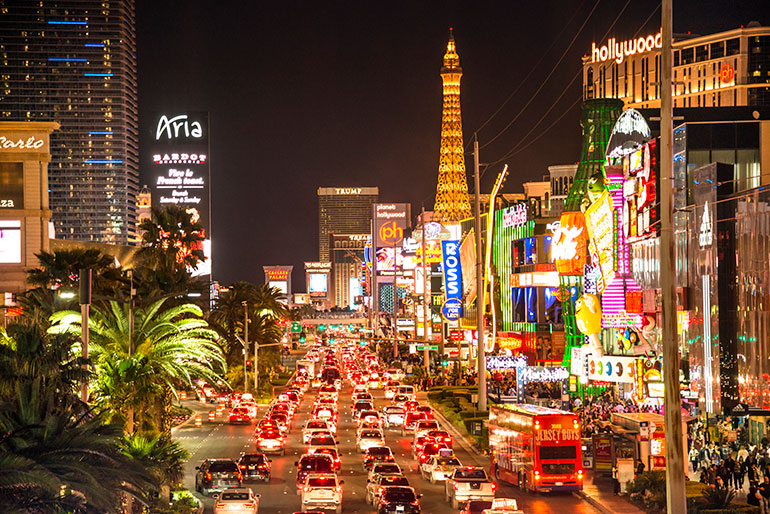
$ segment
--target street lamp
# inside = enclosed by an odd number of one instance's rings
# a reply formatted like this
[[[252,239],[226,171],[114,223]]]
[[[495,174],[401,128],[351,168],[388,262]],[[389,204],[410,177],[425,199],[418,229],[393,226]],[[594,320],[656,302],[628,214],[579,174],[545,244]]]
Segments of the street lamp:
[[[248,308],[247,301],[243,300],[242,304],[244,308],[244,337],[245,341],[242,341],[244,348],[244,392],[248,392],[247,373],[247,365],[248,343],[248,326],[249,322],[248,313]],[[256,354],[255,356],[255,369],[256,367]]]

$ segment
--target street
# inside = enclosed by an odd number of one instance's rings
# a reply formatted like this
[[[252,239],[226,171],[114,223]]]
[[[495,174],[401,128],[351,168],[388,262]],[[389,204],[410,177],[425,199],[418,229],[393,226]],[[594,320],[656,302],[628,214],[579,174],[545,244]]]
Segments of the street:
[[[195,469],[205,458],[238,458],[241,452],[255,451],[254,436],[255,425],[231,425],[219,417],[215,423],[208,422],[206,413],[215,407],[210,404],[204,406],[189,400],[186,405],[203,414],[202,428],[195,428],[192,420],[174,430],[174,435],[191,454],[185,470],[185,487],[194,491]],[[296,493],[296,470],[294,464],[305,450],[301,438],[301,429],[308,417],[308,405],[314,400],[316,389],[310,389],[303,400],[293,422],[285,456],[272,456],[272,478],[269,484],[250,482],[244,484],[261,496],[259,513],[288,514],[301,510],[299,497]],[[349,384],[345,383],[339,396],[340,419],[338,436],[342,467],[338,475],[343,482],[343,513],[371,513],[375,510],[365,502],[366,473],[361,465],[361,457],[355,446],[355,426],[350,417],[351,391]],[[411,435],[401,436],[400,431],[386,431],[386,441],[396,455],[396,459],[417,492],[424,495],[421,500],[422,512],[428,514],[451,511],[451,506],[443,500],[443,481],[433,485],[419,476],[411,451]],[[517,498],[520,508],[528,514],[593,514],[599,511],[570,494],[524,494],[517,488],[501,482],[496,496]],[[463,464],[488,466],[486,458],[471,453],[456,440],[455,447],[456,455]],[[378,410],[387,404],[382,390],[373,390]],[[203,498],[206,513],[213,513],[213,498]],[[265,407],[261,407],[258,419],[264,414]]]

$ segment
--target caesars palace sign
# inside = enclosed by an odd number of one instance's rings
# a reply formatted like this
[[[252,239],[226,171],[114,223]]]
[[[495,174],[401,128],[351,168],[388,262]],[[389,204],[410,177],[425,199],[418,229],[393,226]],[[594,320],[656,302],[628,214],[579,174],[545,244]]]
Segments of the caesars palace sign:
[[[610,38],[606,45],[597,47],[596,42],[592,43],[591,58],[591,63],[597,63],[612,60],[619,64],[627,57],[640,53],[650,52],[654,50],[662,48],[662,32],[656,34],[620,42],[614,38]]]

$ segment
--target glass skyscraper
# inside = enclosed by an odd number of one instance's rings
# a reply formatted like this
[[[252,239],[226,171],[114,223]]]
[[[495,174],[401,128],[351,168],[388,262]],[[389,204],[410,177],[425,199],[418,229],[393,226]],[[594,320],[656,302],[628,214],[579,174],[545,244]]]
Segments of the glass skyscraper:
[[[126,244],[134,240],[136,228],[136,199],[138,191],[138,104],[134,0],[0,0],[0,121],[58,121],[62,128],[51,137],[52,160],[49,166],[50,203],[56,238]]]
[[[322,263],[331,261],[330,238],[331,233],[350,235],[371,233],[372,205],[378,202],[379,194],[379,189],[375,187],[319,187],[318,191],[319,205],[319,259]]]

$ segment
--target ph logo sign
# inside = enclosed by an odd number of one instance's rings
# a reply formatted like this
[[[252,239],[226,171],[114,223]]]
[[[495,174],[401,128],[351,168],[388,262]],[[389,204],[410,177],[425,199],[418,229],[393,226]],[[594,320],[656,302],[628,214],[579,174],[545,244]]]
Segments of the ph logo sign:
[[[380,240],[388,245],[394,245],[399,243],[403,239],[404,235],[403,228],[399,226],[394,220],[390,222],[387,222],[381,225],[379,231],[379,236]]]

